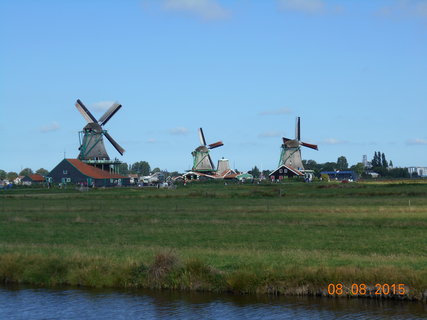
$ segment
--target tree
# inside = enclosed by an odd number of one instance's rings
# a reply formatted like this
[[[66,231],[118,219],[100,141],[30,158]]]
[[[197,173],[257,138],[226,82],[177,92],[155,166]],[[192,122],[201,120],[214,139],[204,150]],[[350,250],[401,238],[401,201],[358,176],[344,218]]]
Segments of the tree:
[[[333,162],[326,162],[326,163],[319,165],[321,166],[320,171],[335,171],[335,170],[337,167],[337,163]]]
[[[340,170],[344,170],[348,169],[348,164],[347,160],[345,156],[340,156],[337,160],[337,169]]]
[[[389,166],[390,167],[392,168],[393,166],[393,163],[390,159]]]
[[[388,162],[387,161],[384,153],[382,153],[381,166],[385,168],[389,167],[388,166]]]
[[[46,176],[49,172],[49,171],[43,168],[41,168],[37,170],[36,173],[42,175],[42,176]]]
[[[19,175],[15,172],[8,172],[7,175],[7,179],[10,181],[16,179],[18,176]]]
[[[31,168],[26,168],[22,170],[19,174],[21,176],[27,176],[33,174],[33,172]]]
[[[152,172],[153,174],[159,172],[161,172],[160,168],[157,167],[153,169]]]
[[[148,176],[150,172],[150,166],[148,162],[144,161],[138,161],[140,162],[135,162],[131,167],[131,173],[137,174],[145,176]]]
[[[6,179],[7,175],[6,171],[0,169],[0,179],[2,179],[2,180]]]
[[[263,170],[262,173],[263,177],[268,179],[269,175],[271,172],[270,170]]]
[[[129,174],[129,165],[126,163],[124,162],[119,165],[119,173],[123,175],[125,175]]]
[[[364,164],[360,162],[355,165],[353,165],[350,169],[354,171],[358,176],[362,176],[362,175],[364,172]]]
[[[312,160],[302,160],[303,165],[306,170],[316,170],[318,169],[318,165],[316,161]]]
[[[387,175],[388,177],[397,178],[409,178],[410,176],[409,172],[407,168],[392,168],[394,169],[387,170]]]
[[[380,161],[381,161],[379,153],[375,152],[374,155],[373,160],[372,158],[371,164],[373,168],[378,167],[380,167],[381,166]]]
[[[260,174],[260,170],[259,170],[256,165],[249,173],[252,174],[253,177],[255,178],[259,178]]]
[[[172,172],[171,173],[170,171],[169,176],[174,177],[180,176],[181,174],[179,172],[175,171]]]

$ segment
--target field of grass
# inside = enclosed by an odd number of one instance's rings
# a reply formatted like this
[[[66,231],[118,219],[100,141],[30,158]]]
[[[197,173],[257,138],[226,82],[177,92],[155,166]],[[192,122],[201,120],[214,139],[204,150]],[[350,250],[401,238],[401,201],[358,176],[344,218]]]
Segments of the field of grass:
[[[427,184],[390,182],[385,184],[367,184],[300,183],[247,185],[191,184],[171,190],[145,189],[102,189],[89,191],[32,189],[6,190],[0,192],[0,281],[37,284],[46,286],[63,284],[102,287],[156,287],[180,289],[297,294],[325,294],[328,283],[363,283],[373,286],[377,283],[404,283],[411,297],[422,299],[422,293],[427,290]]]

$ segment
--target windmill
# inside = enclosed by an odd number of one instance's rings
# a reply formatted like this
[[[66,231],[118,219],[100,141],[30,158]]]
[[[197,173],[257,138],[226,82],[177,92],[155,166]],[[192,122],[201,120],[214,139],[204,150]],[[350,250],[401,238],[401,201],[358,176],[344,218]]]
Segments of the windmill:
[[[313,144],[306,143],[301,141],[300,128],[300,117],[297,117],[296,122],[295,135],[295,139],[281,138],[283,139],[283,143],[281,147],[282,149],[279,162],[279,169],[283,165],[290,167],[299,171],[304,170],[302,162],[301,153],[301,146],[307,147],[318,151],[318,146]]]
[[[192,153],[193,159],[193,164],[192,171],[199,172],[211,172],[215,171],[213,162],[209,154],[209,150],[212,149],[223,146],[222,140],[211,144],[207,145],[202,128],[199,128],[198,132],[200,141],[200,146],[195,149]]]
[[[105,136],[117,151],[122,155],[125,151],[110,135],[103,127],[122,106],[115,102],[104,114],[98,121],[89,111],[82,102],[78,99],[75,104],[75,105],[78,110],[86,120],[87,124],[79,134],[80,145],[79,149],[80,151],[78,159],[90,164],[97,166],[97,164],[101,164],[103,170],[105,165],[117,165],[121,162],[117,160],[110,160],[104,145],[103,137]]]

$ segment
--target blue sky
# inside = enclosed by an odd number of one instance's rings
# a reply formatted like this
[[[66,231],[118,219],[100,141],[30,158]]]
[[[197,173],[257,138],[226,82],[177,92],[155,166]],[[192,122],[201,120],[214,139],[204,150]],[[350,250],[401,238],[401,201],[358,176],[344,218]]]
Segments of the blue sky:
[[[105,127],[126,150],[123,158],[107,143],[108,154],[129,163],[145,159],[153,167],[184,172],[192,165],[191,151],[198,146],[197,127],[203,127],[208,144],[222,139],[225,146],[211,151],[214,161],[225,156],[238,170],[249,170],[255,165],[265,170],[277,167],[282,136],[294,138],[295,116],[301,116],[302,141],[319,144],[319,151],[303,148],[302,157],[320,162],[335,161],[341,155],[346,156],[350,164],[360,162],[364,153],[371,159],[375,150],[380,150],[397,166],[427,166],[427,0],[262,0],[222,1],[218,0],[74,1],[1,1],[0,104],[1,170],[18,171],[24,167],[52,169],[64,156],[75,158],[78,154],[78,132],[86,123],[73,104],[79,97],[98,118],[113,101],[118,101],[124,106]]]

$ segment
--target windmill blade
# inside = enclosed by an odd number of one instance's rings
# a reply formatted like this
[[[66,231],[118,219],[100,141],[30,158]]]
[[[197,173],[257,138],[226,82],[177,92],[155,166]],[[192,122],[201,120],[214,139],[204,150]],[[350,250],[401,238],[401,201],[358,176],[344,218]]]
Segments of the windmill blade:
[[[302,142],[301,141],[301,145],[315,150],[318,150],[318,146],[314,144],[310,144]]]
[[[91,122],[97,123],[97,122],[96,118],[92,115],[82,102],[78,99],[77,100],[75,104],[75,105],[78,110],[86,120],[89,123],[93,123]]]
[[[108,132],[105,132],[104,135],[110,142],[118,152],[119,152],[122,156],[125,151],[109,134]]]
[[[206,146],[206,142],[203,132],[202,128],[199,128],[199,137],[201,145]]]
[[[208,148],[211,149],[212,149],[223,146],[224,145],[222,141],[219,141],[212,144],[209,144]]]
[[[115,103],[104,113],[104,115],[97,121],[99,122],[101,126],[105,125],[112,117],[122,106],[121,104]]]
[[[301,137],[300,136],[300,117],[297,117],[296,120],[295,135],[295,139],[299,141],[300,141]]]
[[[208,153],[208,158],[210,162],[212,170],[214,170],[215,166],[214,168],[214,164],[209,154]]]

